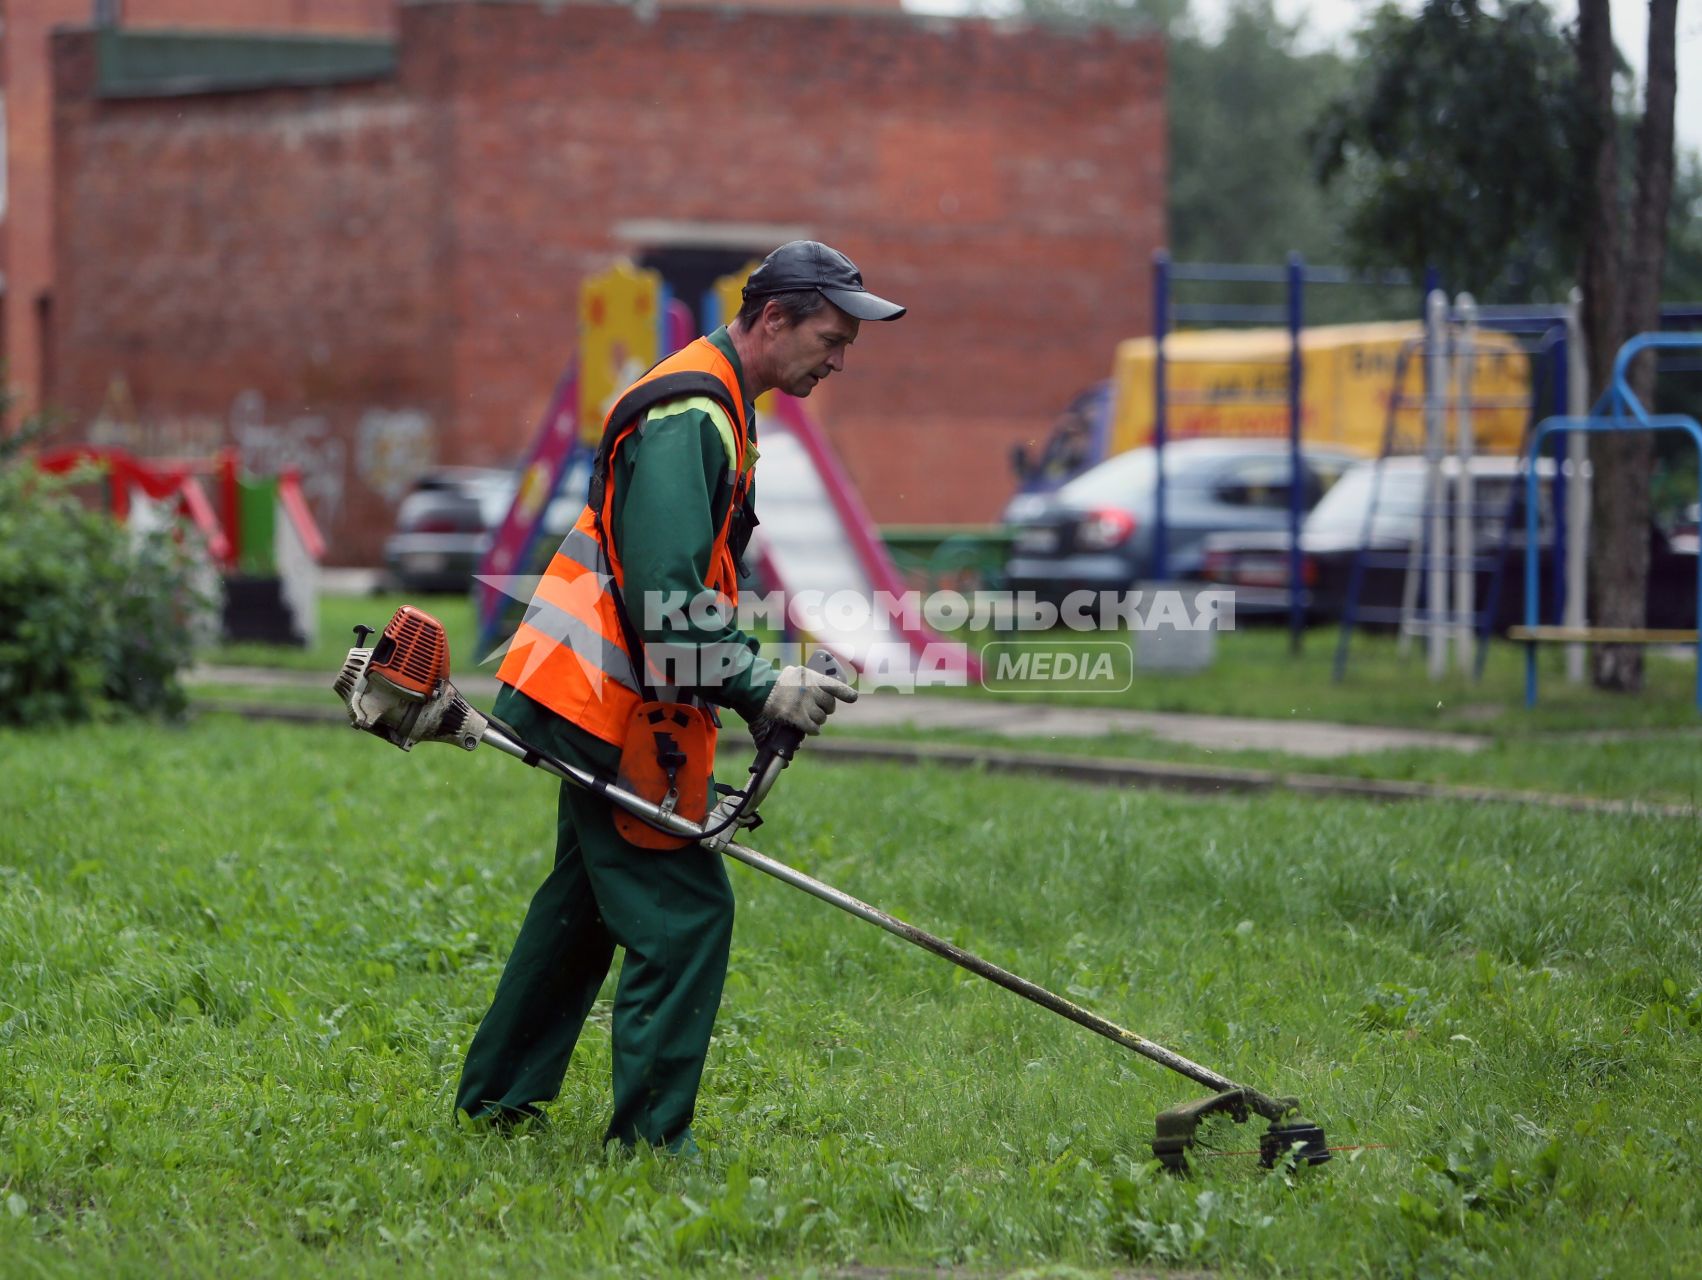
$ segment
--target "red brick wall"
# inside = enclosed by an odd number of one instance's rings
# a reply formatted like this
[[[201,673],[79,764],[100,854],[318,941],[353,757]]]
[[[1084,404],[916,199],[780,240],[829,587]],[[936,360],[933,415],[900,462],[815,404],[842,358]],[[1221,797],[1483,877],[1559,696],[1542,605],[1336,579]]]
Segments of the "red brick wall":
[[[878,520],[923,522],[993,519],[1009,489],[1008,446],[1043,431],[1072,392],[1109,372],[1114,341],[1149,329],[1147,262],[1164,237],[1163,58],[1156,41],[1024,31],[887,14],[821,14],[666,8],[647,22],[625,6],[409,5],[400,12],[400,77],[387,87],[96,104],[67,95],[60,112],[62,253],[60,397],[86,414],[106,395],[114,368],[127,371],[139,412],[213,412],[252,385],[279,417],[318,412],[349,432],[367,406],[425,413],[440,460],[503,461],[520,452],[571,349],[578,283],[619,256],[665,245],[622,242],[620,228],[646,221],[793,226],[850,252],[873,288],[911,306],[902,322],[866,326],[847,368],[812,401]],[[351,442],[343,503],[332,524],[342,559],[372,560],[389,513],[362,479]]]
[[[397,497],[419,465],[437,457],[442,424],[450,419],[446,313],[435,261],[443,235],[441,151],[431,105],[392,83],[324,90],[293,90],[106,102],[92,100],[92,48],[84,39],[56,41],[58,86],[56,220],[61,239],[56,305],[54,398],[72,412],[82,435],[154,454],[200,455],[233,443],[257,471],[299,467],[312,505],[344,558],[371,563]]]
[[[6,275],[2,353],[9,383],[25,411],[37,406],[42,353],[38,344],[36,300],[53,292],[55,248],[51,208],[54,177],[51,144],[52,97],[49,64],[49,36],[55,28],[88,23],[93,7],[91,0],[0,0],[0,27],[5,33],[0,66],[5,82],[7,205],[0,227],[0,255]],[[386,35],[393,30],[396,0],[124,0],[119,13],[125,27],[309,32],[354,35]]]

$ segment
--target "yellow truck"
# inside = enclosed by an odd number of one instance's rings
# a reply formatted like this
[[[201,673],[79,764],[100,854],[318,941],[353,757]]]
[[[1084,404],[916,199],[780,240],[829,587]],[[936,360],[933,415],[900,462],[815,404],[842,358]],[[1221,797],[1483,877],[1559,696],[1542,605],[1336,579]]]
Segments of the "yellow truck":
[[[1424,440],[1422,326],[1416,322],[1381,322],[1312,327],[1302,331],[1302,438],[1311,443],[1343,445],[1372,457],[1381,452],[1399,367],[1402,371],[1395,417],[1394,452],[1421,452]],[[1287,437],[1290,337],[1286,328],[1260,329],[1182,331],[1166,337],[1167,439],[1214,437]],[[1472,393],[1472,432],[1478,452],[1511,454],[1518,451],[1529,416],[1531,360],[1513,335],[1485,329],[1477,331]],[[1117,347],[1109,403],[1106,457],[1151,442],[1155,415],[1155,340],[1147,337],[1126,340]],[[1455,418],[1450,410],[1447,427],[1452,441]],[[1448,386],[1448,402],[1452,406],[1456,388]]]

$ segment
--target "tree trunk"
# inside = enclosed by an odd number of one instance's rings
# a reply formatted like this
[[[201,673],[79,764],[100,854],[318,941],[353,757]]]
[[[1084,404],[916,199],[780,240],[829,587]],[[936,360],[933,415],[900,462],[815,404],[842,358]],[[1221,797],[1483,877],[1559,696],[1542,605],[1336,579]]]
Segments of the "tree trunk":
[[[1591,145],[1579,150],[1579,185],[1585,193],[1580,271],[1581,313],[1589,367],[1590,400],[1593,404],[1609,386],[1614,355],[1622,340],[1619,277],[1620,220],[1617,141],[1613,103],[1613,77],[1615,57],[1608,0],[1580,0],[1576,46],[1589,118]],[[1592,458],[1591,514],[1592,546],[1589,561],[1590,618],[1599,623],[1606,596],[1614,589],[1613,575],[1607,569],[1617,527],[1615,503],[1608,498],[1619,461],[1610,456],[1610,439],[1593,435],[1590,450]],[[1594,649],[1596,683],[1602,683],[1601,659],[1604,647]]]
[[[1607,389],[1615,353],[1627,336],[1659,328],[1659,302],[1673,174],[1676,0],[1651,0],[1645,112],[1637,134],[1636,183],[1620,288],[1617,159],[1612,120],[1612,42],[1606,0],[1587,0],[1579,7],[1579,61],[1600,129],[1590,170],[1591,196],[1586,214],[1583,285],[1593,397]],[[1653,442],[1648,432],[1593,438],[1592,526],[1596,536],[1590,563],[1594,622],[1604,626],[1639,628],[1645,623],[1649,552],[1649,513]],[[1644,680],[1640,647],[1603,645],[1595,649],[1593,683],[1606,690],[1637,691]],[[1655,371],[1653,356],[1644,356],[1632,369],[1629,384],[1646,406],[1652,401]]]
[[[1613,100],[1613,77],[1615,58],[1608,0],[1580,0],[1576,45],[1591,127],[1591,145],[1580,148],[1578,181],[1586,196],[1583,209],[1581,266],[1582,316],[1589,361],[1589,382],[1592,401],[1608,387],[1613,356],[1620,342],[1619,246],[1621,238],[1617,146]]]

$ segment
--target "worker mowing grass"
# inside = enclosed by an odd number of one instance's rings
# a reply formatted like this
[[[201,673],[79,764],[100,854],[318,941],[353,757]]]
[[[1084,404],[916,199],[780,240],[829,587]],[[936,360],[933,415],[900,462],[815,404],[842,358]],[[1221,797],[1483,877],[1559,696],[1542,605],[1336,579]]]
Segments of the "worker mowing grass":
[[[849,684],[803,665],[776,670],[734,623],[740,560],[754,527],[755,399],[770,388],[806,398],[823,380],[841,373],[863,322],[897,320],[906,309],[868,291],[851,259],[821,243],[798,240],[777,249],[750,275],[736,319],[662,361],[623,394],[608,415],[585,510],[550,563],[501,666],[494,715],[525,740],[602,776],[663,776],[676,793],[707,798],[719,705],[739,712],[761,733],[774,725],[816,734],[837,704],[857,697]],[[613,1012],[613,1110],[604,1139],[688,1154],[696,1150],[690,1125],[725,978],[733,915],[733,894],[719,853],[695,844],[666,848],[606,799],[564,782],[558,807],[556,863],[532,901],[488,1012],[467,1054],[455,1106],[475,1119],[506,1127],[541,1116],[541,1105],[557,1097],[573,1049],[618,946],[625,951]],[[645,601],[707,595],[726,606],[711,617],[651,617]],[[654,732],[650,715],[670,717],[668,734]],[[707,670],[720,676],[713,684],[691,680]]]

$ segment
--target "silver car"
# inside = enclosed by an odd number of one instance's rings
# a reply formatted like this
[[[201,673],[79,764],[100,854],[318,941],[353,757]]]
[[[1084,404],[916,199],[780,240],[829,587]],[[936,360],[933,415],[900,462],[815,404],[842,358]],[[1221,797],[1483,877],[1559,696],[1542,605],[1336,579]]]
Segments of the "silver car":
[[[1155,450],[1146,446],[1114,456],[1049,494],[1018,497],[1005,512],[1013,536],[1012,549],[1005,567],[1005,586],[1056,601],[1075,590],[1123,590],[1154,575],[1157,467]],[[1189,439],[1168,444],[1165,449],[1167,578],[1180,579],[1200,576],[1204,540],[1213,533],[1284,530],[1288,523],[1290,465],[1289,442],[1276,439]],[[1308,511],[1359,455],[1333,446],[1302,446],[1304,477],[1303,508]]]
[[[518,482],[516,470],[467,467],[441,467],[423,474],[399,506],[395,528],[384,547],[384,567],[387,586],[407,592],[461,593],[469,589],[494,532],[510,510]],[[571,477],[546,511],[542,539],[550,551],[575,521],[583,502],[583,478]]]

